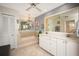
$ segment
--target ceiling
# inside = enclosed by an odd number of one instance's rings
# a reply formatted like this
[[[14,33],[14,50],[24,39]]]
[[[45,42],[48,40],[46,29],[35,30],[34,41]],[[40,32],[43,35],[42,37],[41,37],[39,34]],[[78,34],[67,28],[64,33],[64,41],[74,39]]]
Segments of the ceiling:
[[[13,9],[19,12],[22,16],[26,16],[30,14],[31,16],[36,17],[40,15],[53,9],[59,6],[65,4],[63,3],[40,3],[36,6],[42,10],[41,12],[37,10],[34,8],[32,8],[28,11],[25,10],[29,7],[30,7],[30,3],[1,3],[0,5],[3,6]]]

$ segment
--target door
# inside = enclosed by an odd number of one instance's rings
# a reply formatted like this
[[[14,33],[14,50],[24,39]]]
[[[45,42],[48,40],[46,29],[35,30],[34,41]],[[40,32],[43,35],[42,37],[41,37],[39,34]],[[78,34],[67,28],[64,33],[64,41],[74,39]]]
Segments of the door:
[[[57,39],[57,56],[65,56],[66,54],[66,44],[64,39]]]
[[[8,28],[9,30],[8,25],[8,20],[9,22],[7,15],[0,14],[0,46],[7,45],[10,43],[9,40],[9,33],[7,32],[9,32]]]
[[[9,16],[9,32],[10,40],[11,48],[16,48],[17,46],[17,26],[16,28],[17,25],[16,20],[14,16]]]

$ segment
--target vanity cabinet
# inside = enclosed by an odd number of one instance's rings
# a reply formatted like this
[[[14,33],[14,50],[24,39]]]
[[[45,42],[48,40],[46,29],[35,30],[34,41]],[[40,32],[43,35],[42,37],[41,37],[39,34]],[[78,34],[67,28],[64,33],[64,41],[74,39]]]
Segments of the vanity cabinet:
[[[49,49],[49,38],[48,37],[44,35],[40,35],[39,40],[40,38],[39,43],[40,47],[41,47],[46,50],[48,51]]]
[[[57,39],[57,56],[65,56],[66,55],[65,51],[66,53],[66,43],[64,39]]]
[[[58,56],[78,56],[79,54],[79,50],[78,52],[79,48],[79,40],[77,39],[76,41],[75,38],[73,39],[65,37],[60,35],[61,36],[56,36],[48,34],[40,34],[39,39],[39,43],[40,47],[41,47],[53,55]]]
[[[49,35],[49,51],[52,55],[56,55],[56,38],[53,37],[52,39]]]
[[[39,39],[39,43],[40,47],[41,47],[46,50],[50,53],[54,55],[56,55],[56,42],[55,38],[52,38],[52,40],[49,36],[45,35],[40,35]]]

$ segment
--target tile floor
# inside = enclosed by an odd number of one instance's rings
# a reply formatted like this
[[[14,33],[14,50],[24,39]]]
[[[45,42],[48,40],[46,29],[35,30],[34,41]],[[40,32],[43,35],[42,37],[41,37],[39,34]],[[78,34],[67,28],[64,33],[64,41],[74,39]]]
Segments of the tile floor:
[[[41,48],[39,46],[37,42],[36,44],[37,40],[35,37],[27,37],[29,38],[25,37],[23,38],[21,38],[18,45],[18,48],[16,49],[11,50],[11,56],[51,56],[51,55]],[[27,43],[32,43],[30,44]],[[20,46],[19,47],[19,45],[20,45]]]
[[[15,49],[11,51],[11,56],[51,56],[51,55],[42,49],[40,48],[38,44],[34,44],[36,45],[33,45],[25,47]]]

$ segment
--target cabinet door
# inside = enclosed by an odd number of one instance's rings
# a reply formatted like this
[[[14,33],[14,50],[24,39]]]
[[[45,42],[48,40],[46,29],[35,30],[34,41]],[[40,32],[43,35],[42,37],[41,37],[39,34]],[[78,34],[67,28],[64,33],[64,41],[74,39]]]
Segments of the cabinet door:
[[[9,34],[10,40],[11,48],[16,48],[17,46],[17,30],[16,26],[17,26],[16,20],[14,16],[9,16]]]
[[[48,37],[44,36],[40,37],[39,38],[39,43],[40,47],[41,47],[48,51],[49,49],[49,41]]]
[[[79,44],[77,42],[71,41],[67,41],[67,56],[79,56]]]
[[[0,45],[8,45],[9,43],[9,36],[8,23],[8,17],[9,16],[5,15],[0,14]]]
[[[49,45],[50,44],[49,46],[50,50],[50,53],[56,56],[56,39],[55,38],[51,38]]]
[[[65,51],[66,53],[66,44],[64,39],[57,39],[57,56],[65,56],[66,55]]]

